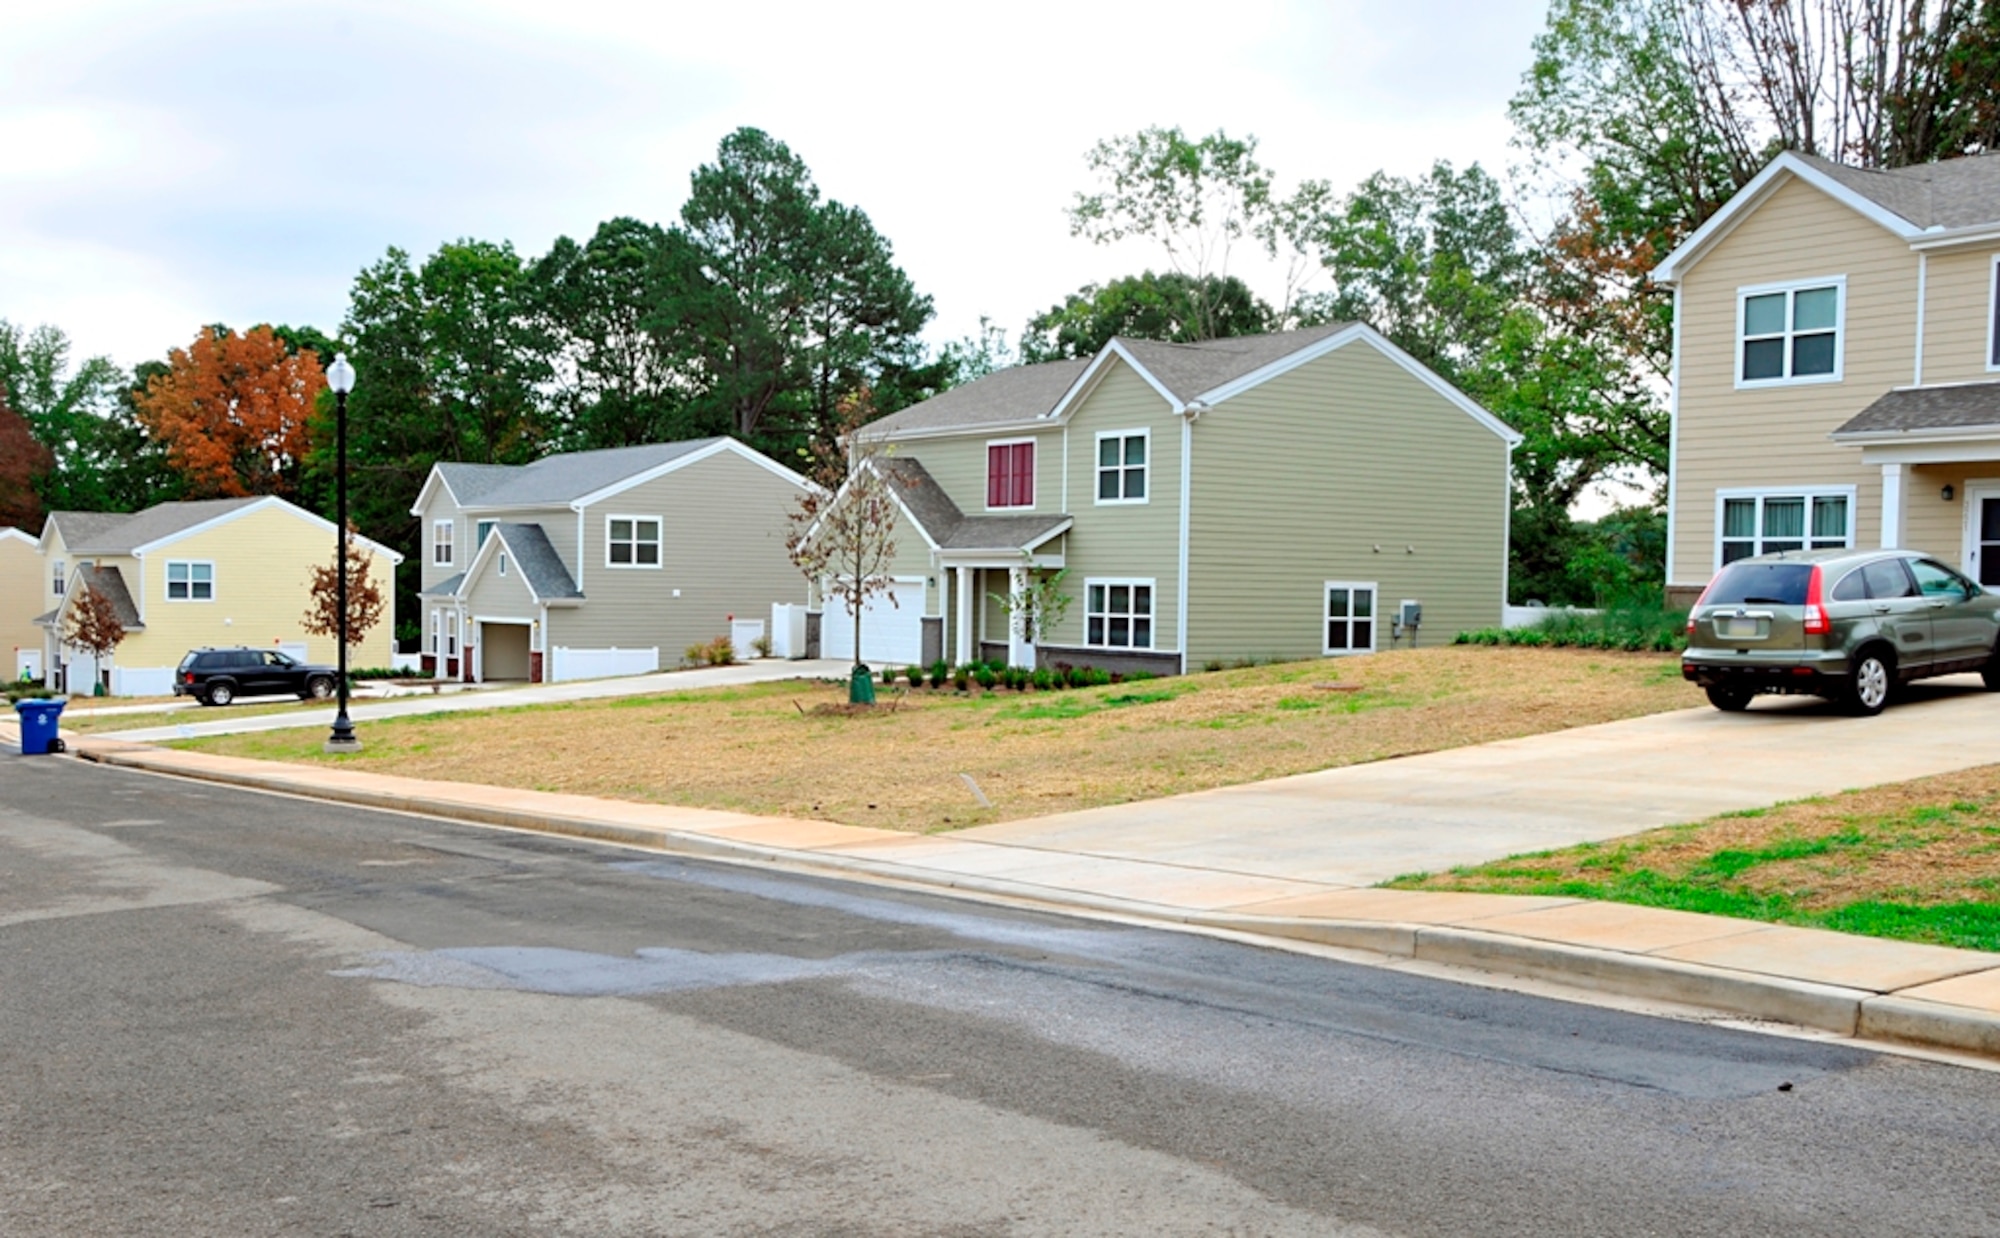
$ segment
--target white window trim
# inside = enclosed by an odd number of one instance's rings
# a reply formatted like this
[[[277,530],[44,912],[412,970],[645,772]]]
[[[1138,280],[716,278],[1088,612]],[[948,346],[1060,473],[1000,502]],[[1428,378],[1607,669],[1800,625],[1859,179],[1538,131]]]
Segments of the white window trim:
[[[661,570],[664,565],[664,517],[657,515],[607,514],[604,518],[604,566],[609,570]],[[613,541],[611,534],[612,523],[619,520],[635,522],[633,532],[634,562],[621,564],[612,561],[611,552]],[[651,522],[656,526],[659,552],[656,562],[649,564],[636,562],[638,545],[645,544],[638,537],[637,522]]]
[[[1991,372],[2000,372],[2000,357],[1996,357],[1996,347],[2000,347],[2000,253],[1996,253],[1990,258],[1988,284],[1989,299],[1988,330],[1986,345],[1986,371]]]
[[[1857,486],[1851,485],[1780,486],[1717,489],[1715,493],[1713,551],[1713,571],[1719,571],[1723,565],[1724,520],[1725,502],[1732,499],[1803,498],[1807,501],[1806,523],[1803,541],[1811,542],[1811,499],[1823,497],[1844,497],[1847,501],[1847,524],[1845,535],[1848,549],[1856,548],[1857,510]],[[1760,501],[1757,518],[1756,553],[1762,553],[1762,505]]]
[[[163,588],[164,600],[170,603],[212,603],[217,598],[217,576],[214,560],[166,560],[163,566]],[[175,598],[171,593],[173,569],[182,566],[192,568],[196,566],[206,566],[209,571],[208,583],[211,592],[207,598],[198,598],[193,595],[194,578],[191,570],[188,577],[188,597]]]
[[[443,611],[434,608],[431,612],[430,637],[430,652],[434,657],[442,655],[443,642],[442,638],[443,620]]]
[[[503,578],[507,576],[508,572],[507,567],[507,557],[504,551],[496,552],[497,565],[496,563],[498,576]]]
[[[1841,275],[1744,286],[1737,288],[1735,331],[1732,344],[1732,370],[1735,388],[1739,390],[1756,390],[1765,388],[1837,383],[1843,380],[1846,331],[1847,275]],[[1749,380],[1743,377],[1746,303],[1752,297],[1781,292],[1788,293],[1827,287],[1836,289],[1833,371],[1829,374]],[[1785,364],[1788,370],[1791,363],[1791,340],[1796,333],[1791,326],[1791,303],[1787,301],[1787,328],[1783,336],[1785,343]]]
[[[1377,650],[1378,637],[1382,618],[1380,606],[1381,596],[1378,582],[1344,581],[1330,580],[1324,581],[1320,601],[1320,625],[1324,656],[1346,656],[1372,653]],[[1329,593],[1336,588],[1353,591],[1366,590],[1371,593],[1370,642],[1366,648],[1335,648],[1326,640],[1327,630],[1332,618],[1328,612]],[[1350,597],[1349,630],[1351,636],[1353,620],[1351,595]]]
[[[448,611],[445,616],[445,631],[446,647],[443,656],[449,658],[457,658],[459,654],[459,627],[457,613]]]
[[[1090,577],[1084,580],[1083,638],[1080,647],[1110,651],[1141,652],[1158,652],[1160,648],[1158,636],[1160,599],[1156,578]],[[1088,638],[1089,621],[1092,613],[1089,609],[1090,589],[1100,586],[1105,587],[1108,593],[1109,588],[1120,586],[1145,587],[1152,593],[1152,609],[1145,617],[1149,622],[1149,643],[1143,647],[1136,644],[1116,645],[1105,643],[1092,644]],[[1109,618],[1113,612],[1106,611],[1105,636],[1109,635]],[[1132,611],[1122,612],[1129,622],[1134,616]]]
[[[1094,504],[1100,506],[1149,504],[1154,490],[1154,454],[1151,449],[1150,428],[1140,428],[1101,431],[1096,433],[1093,444],[1091,484]],[[1101,463],[1101,442],[1108,438],[1119,438],[1121,442],[1119,473],[1121,495],[1124,488],[1123,476],[1127,469],[1123,462],[1122,440],[1133,436],[1142,437],[1146,441],[1144,470],[1145,476],[1145,496],[1136,499],[1128,498],[1105,499],[1100,497],[1101,481],[1105,468]]]
[[[449,567],[455,565],[455,520],[438,520],[433,522],[433,532],[431,550],[431,565],[438,567]],[[439,559],[439,550],[444,551],[444,557]],[[440,538],[439,533],[442,529],[444,536]]]
[[[1029,445],[1035,449],[1031,454],[1031,502],[1023,505],[1005,504],[996,506],[988,501],[984,510],[991,512],[1030,512],[1036,508],[1040,498],[1039,475],[1039,440],[1033,436],[986,440],[987,458],[986,467],[987,495],[991,494],[992,471],[991,464],[991,448],[1006,446]]]
[[[64,596],[66,587],[66,563],[62,560],[54,560],[51,580],[53,596],[60,598]]]

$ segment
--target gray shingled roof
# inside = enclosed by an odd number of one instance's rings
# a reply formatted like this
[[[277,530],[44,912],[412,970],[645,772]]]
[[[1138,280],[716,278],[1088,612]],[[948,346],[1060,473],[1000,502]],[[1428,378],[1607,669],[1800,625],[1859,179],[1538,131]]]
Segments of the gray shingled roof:
[[[1939,227],[1948,229],[2000,222],[2000,153],[1989,153],[1894,169],[1875,170],[1852,167],[1814,156],[1798,155],[1800,159],[1843,185],[1921,228]]]
[[[1887,393],[1833,432],[1837,436],[1977,427],[2000,427],[2000,381],[1896,390]]]
[[[130,515],[66,512],[57,514],[58,526],[70,553],[129,554],[137,547],[186,530],[222,515],[262,501],[261,497],[254,497],[162,503]]]
[[[419,596],[440,597],[447,597],[454,596],[464,580],[464,573],[460,572],[449,577],[428,588],[420,590]]]
[[[528,523],[500,523],[493,530],[513,554],[516,566],[535,595],[544,601],[563,599],[580,599],[584,596],[540,525]]]
[[[1091,363],[1087,358],[1009,368],[995,373],[869,424],[869,437],[887,437],[914,430],[944,430],[1026,422],[1051,412]],[[1352,323],[1334,323],[1292,331],[1181,344],[1119,337],[1118,343],[1183,403],[1349,327]]]
[[[944,550],[1020,550],[1040,543],[1053,531],[1071,519],[1063,514],[1026,514],[995,516],[965,516],[917,459],[908,456],[876,457],[874,463],[923,530]]]
[[[719,436],[704,439],[552,455],[524,466],[440,464],[439,468],[461,507],[526,507],[563,505],[638,474],[723,441]]]
[[[121,625],[128,630],[143,631],[145,626],[140,619],[136,605],[119,569],[115,567],[95,566],[75,574],[74,586],[70,591],[66,600],[77,597],[85,587],[94,588],[108,598]],[[36,620],[43,626],[50,626],[63,608],[59,608]]]
[[[67,546],[73,547],[90,543],[105,531],[130,518],[128,514],[79,511],[60,511],[50,513],[50,520],[55,523]]]

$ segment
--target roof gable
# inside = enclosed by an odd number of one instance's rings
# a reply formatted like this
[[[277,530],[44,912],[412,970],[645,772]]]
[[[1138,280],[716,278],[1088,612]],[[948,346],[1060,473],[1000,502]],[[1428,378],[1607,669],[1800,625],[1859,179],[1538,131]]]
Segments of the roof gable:
[[[508,554],[521,582],[537,603],[577,603],[585,598],[541,526],[531,523],[501,522],[494,525],[465,572],[426,591],[428,596],[468,595],[503,549]]]

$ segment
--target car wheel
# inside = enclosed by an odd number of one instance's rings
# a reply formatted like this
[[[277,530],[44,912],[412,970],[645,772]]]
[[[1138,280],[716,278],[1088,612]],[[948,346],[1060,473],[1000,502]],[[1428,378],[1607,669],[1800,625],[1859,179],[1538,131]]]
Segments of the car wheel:
[[[1717,684],[1708,686],[1705,690],[1708,700],[1716,709],[1727,712],[1740,712],[1745,710],[1755,694],[1752,690],[1737,686]]]
[[[325,700],[333,695],[334,688],[333,681],[325,676],[314,676],[307,681],[305,697],[316,700]]]
[[[204,702],[213,706],[228,706],[233,700],[235,695],[232,686],[227,683],[216,683],[209,686]]]
[[[1875,650],[1864,650],[1856,658],[1848,680],[1845,703],[1852,712],[1865,716],[1872,716],[1881,713],[1888,703],[1896,681],[1893,666],[1887,655]]]

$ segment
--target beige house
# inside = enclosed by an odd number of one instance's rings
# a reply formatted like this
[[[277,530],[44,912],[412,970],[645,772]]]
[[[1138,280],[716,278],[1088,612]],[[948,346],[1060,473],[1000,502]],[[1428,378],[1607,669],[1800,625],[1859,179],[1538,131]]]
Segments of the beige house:
[[[5,653],[4,673],[11,679],[41,680],[43,668],[43,639],[34,619],[43,611],[42,560],[36,538],[14,527],[0,527],[0,653]]]
[[[648,672],[678,664],[689,645],[763,626],[775,603],[803,602],[807,586],[786,552],[789,519],[805,480],[733,438],[710,439],[553,455],[523,467],[444,463],[434,466],[411,511],[421,521],[423,664],[443,677],[471,681],[503,680],[552,681]]]
[[[334,524],[279,498],[269,496],[160,504],[135,514],[56,512],[47,517],[39,544],[38,594],[44,611],[37,618],[47,684],[83,693],[100,682],[114,695],[162,695],[171,692],[173,673],[187,652],[201,647],[248,646],[276,649],[304,661],[334,664],[338,654],[333,638],[308,635],[303,629],[313,567],[333,562]],[[126,638],[103,664],[63,642],[69,603],[87,583],[110,598],[126,628]],[[391,665],[395,553],[364,538],[357,541],[371,555],[370,577],[389,600],[389,613],[350,650],[351,666]]]
[[[1886,171],[1864,170],[1791,153],[1781,155],[1657,268],[1654,279],[1674,289],[1676,330],[1668,556],[1669,594],[1685,605],[1727,561],[1752,554],[1801,547],[1880,546],[1920,548],[1957,564],[1988,587],[2000,587],[2000,214],[2000,154]]]
[[[988,660],[1026,667],[1056,663],[1172,673],[1240,659],[1294,659],[1374,651],[1500,623],[1506,590],[1512,431],[1364,324],[1337,325],[1184,345],[1118,338],[1092,358],[1009,368],[872,423],[864,433],[903,507],[890,593],[862,614],[861,655],[876,664]],[[1040,633],[1017,621],[1033,583],[1060,570],[1067,611]],[[819,610],[819,652],[830,658],[851,657],[857,636],[842,604],[831,600]]]

